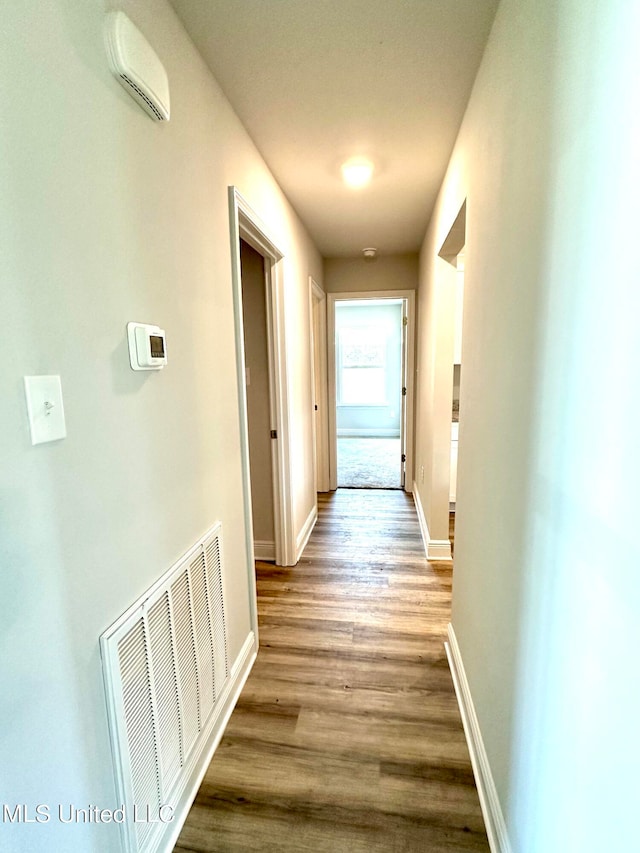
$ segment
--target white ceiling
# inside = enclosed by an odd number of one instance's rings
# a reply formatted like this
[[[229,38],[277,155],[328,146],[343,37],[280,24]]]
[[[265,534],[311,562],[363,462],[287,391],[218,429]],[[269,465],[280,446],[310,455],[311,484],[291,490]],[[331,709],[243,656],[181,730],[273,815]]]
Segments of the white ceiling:
[[[182,21],[280,184],[324,256],[356,255],[366,246],[376,246],[381,253],[415,251],[419,247],[442,180],[499,0],[171,0]],[[349,189],[342,183],[339,166],[353,155],[365,155],[376,164],[371,185],[359,190]]]

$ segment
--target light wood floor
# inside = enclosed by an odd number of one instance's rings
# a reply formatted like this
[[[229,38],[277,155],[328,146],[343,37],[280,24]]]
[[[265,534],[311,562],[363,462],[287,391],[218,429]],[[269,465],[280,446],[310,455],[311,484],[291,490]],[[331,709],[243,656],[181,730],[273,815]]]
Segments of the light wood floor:
[[[426,563],[412,498],[399,491],[340,491],[320,497],[320,517],[301,561],[295,568],[278,568],[266,563],[257,563],[261,651],[178,840],[175,851],[241,851],[391,853],[489,850],[457,705],[443,647],[450,606],[451,564]]]

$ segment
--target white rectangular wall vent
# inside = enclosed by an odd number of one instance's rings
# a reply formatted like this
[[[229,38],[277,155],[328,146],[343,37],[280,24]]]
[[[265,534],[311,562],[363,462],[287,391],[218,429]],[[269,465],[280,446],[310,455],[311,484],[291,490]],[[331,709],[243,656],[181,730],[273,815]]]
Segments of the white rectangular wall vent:
[[[219,700],[229,676],[223,585],[221,527],[217,524],[115,623],[101,636],[100,641],[119,806],[124,804],[126,821],[121,824],[127,853],[150,853],[157,850],[167,826],[163,821],[175,809],[218,716]]]

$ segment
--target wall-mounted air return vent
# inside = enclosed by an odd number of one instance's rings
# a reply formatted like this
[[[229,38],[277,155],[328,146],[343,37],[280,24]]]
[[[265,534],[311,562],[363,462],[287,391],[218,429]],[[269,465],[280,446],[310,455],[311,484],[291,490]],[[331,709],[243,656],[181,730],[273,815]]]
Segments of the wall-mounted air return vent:
[[[218,524],[201,540],[118,620],[100,639],[119,804],[125,806],[126,820],[122,825],[126,850],[130,853],[149,853],[156,850],[167,827],[162,821],[177,804],[195,764],[200,757],[219,714],[220,698],[229,676],[223,587],[221,530]]]
[[[170,120],[170,95],[167,75],[163,66],[153,49],[143,35],[122,11],[108,13],[105,27],[107,50],[113,73],[128,92],[154,119],[161,121]]]

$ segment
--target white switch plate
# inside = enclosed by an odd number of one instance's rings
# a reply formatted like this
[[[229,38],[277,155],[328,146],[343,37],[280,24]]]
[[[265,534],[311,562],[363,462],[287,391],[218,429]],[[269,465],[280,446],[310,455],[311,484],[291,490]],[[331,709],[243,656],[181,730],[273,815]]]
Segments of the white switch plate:
[[[61,439],[67,437],[60,376],[56,375],[45,375],[43,376],[25,376],[24,380],[27,405],[31,434],[31,440],[33,445],[44,443]]]

